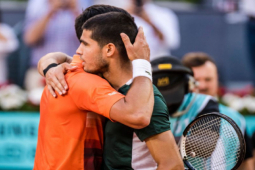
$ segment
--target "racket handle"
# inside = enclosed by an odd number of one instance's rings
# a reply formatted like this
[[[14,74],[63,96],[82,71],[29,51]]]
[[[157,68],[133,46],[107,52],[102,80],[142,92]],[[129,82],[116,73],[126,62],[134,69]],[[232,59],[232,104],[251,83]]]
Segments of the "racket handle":
[[[188,170],[195,170],[197,169],[193,168],[191,164],[185,159],[183,160],[184,164],[188,167]]]

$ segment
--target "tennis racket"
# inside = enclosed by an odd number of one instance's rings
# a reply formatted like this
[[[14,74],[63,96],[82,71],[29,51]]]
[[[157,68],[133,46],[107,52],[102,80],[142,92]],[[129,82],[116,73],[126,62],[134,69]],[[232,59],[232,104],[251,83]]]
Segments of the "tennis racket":
[[[185,165],[191,170],[234,170],[238,168],[242,162],[245,156],[245,152],[246,148],[245,141],[241,132],[239,128],[233,120],[225,115],[218,113],[208,113],[200,116],[194,120],[188,125],[184,131],[182,136],[179,142],[180,153]]]

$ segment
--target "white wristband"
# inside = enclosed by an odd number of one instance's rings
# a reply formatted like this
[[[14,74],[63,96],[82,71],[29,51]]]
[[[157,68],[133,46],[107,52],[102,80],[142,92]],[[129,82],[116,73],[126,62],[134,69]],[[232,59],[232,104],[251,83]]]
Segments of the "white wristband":
[[[142,76],[147,77],[152,81],[152,68],[150,62],[146,60],[142,59],[137,59],[132,61],[133,69],[133,80],[136,77]]]

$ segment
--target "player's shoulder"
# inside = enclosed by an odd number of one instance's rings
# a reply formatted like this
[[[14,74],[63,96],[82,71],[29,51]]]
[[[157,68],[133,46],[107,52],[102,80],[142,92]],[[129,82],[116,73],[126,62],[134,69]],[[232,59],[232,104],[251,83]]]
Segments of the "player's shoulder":
[[[83,69],[78,69],[78,70],[71,72],[67,73],[66,76],[66,80],[69,86],[72,87],[72,85],[77,86],[81,88],[85,88],[89,86],[93,86],[95,87],[99,85],[102,85],[109,84],[106,80],[99,76],[94,74],[88,73],[82,70]]]
[[[67,78],[71,79],[71,81],[75,80],[76,81],[81,81],[85,80],[81,78],[84,78],[91,79],[91,81],[107,81],[98,75],[89,73],[88,73],[84,71],[82,70],[84,69],[77,69],[77,70],[70,72],[69,72],[66,74]]]
[[[156,86],[153,84],[154,97],[158,96],[156,97],[162,97],[163,99],[163,96]]]
[[[168,110],[166,102],[163,96],[155,85],[153,85],[154,95],[154,105],[153,114],[155,114],[157,112],[165,113],[168,114]]]
[[[153,84],[154,98],[155,102],[158,101],[163,101],[165,104],[166,102],[163,96],[156,86],[154,85]]]

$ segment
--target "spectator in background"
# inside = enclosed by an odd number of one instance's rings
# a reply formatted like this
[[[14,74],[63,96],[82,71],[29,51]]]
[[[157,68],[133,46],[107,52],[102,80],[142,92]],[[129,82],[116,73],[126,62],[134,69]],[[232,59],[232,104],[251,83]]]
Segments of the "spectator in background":
[[[96,3],[107,4],[117,6],[125,9],[135,17],[135,21],[138,26],[143,26],[146,38],[151,50],[151,60],[153,60],[160,56],[169,56],[171,50],[178,48],[180,44],[180,36],[178,19],[175,13],[169,9],[155,5],[151,0],[97,0]]]
[[[7,78],[7,70],[6,65],[7,67],[6,59],[7,55],[17,49],[18,45],[18,41],[14,32],[12,28],[9,26],[3,23],[1,23],[1,12],[0,14],[0,87],[8,83]]]
[[[247,29],[247,43],[249,51],[250,61],[252,68],[253,72],[255,72],[255,0],[242,0],[243,4],[243,9],[244,13],[248,16]],[[253,78],[252,80],[253,82],[253,86],[255,86],[255,75],[253,74]]]
[[[193,89],[197,86],[195,81],[191,70],[183,65],[179,59],[169,56],[164,57],[160,57],[156,59],[151,61],[152,66],[153,70],[153,82],[155,86],[159,89],[166,101],[169,111],[170,116],[171,130],[174,136],[177,143],[182,135],[184,130],[187,126],[192,121],[197,117],[203,114],[214,112],[219,112],[219,108],[218,103],[212,96],[200,94],[193,92]]]
[[[27,73],[25,84],[26,88],[30,90],[37,87],[41,85],[41,78],[36,69],[37,64],[40,58],[46,54],[50,52],[57,51],[61,51],[66,53],[72,56],[75,52],[76,48],[79,44],[79,41],[77,40],[74,28],[74,23],[75,19],[80,13],[82,9],[84,9],[91,4],[90,0],[29,0],[26,15],[26,24],[24,32],[24,39],[25,43],[31,47],[31,58],[30,62],[31,68]]]
[[[198,87],[198,91],[203,94],[210,95],[216,98],[217,98],[218,86],[218,78],[217,67],[215,63],[212,58],[208,55],[204,53],[200,52],[196,52],[192,53],[189,53],[184,56],[182,60],[183,64],[188,67],[191,68],[194,73],[194,77],[199,84]],[[240,169],[249,170],[253,170],[253,164],[252,155],[253,157],[252,149],[252,145],[251,138],[248,136],[244,117],[241,114],[234,110],[219,103],[219,107],[220,113],[224,114],[230,117],[231,118],[236,122],[243,134],[246,142],[246,153],[244,162],[242,164]]]

